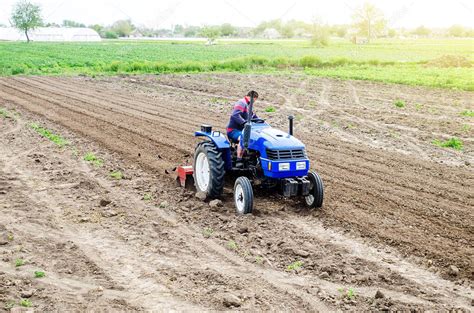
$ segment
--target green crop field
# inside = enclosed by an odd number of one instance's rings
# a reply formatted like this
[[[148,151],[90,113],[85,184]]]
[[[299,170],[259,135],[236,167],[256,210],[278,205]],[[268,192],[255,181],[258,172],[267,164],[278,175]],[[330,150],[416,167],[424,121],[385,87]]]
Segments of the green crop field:
[[[307,41],[289,40],[259,41],[219,41],[217,45],[207,46],[202,42],[168,41],[105,41],[98,43],[46,43],[0,42],[0,75],[66,75],[83,74],[92,75],[126,73],[157,73],[228,71],[276,72],[303,71],[308,74],[346,79],[357,79],[465,90],[474,90],[472,63],[474,56],[474,39],[450,39],[390,40],[382,39],[366,45],[355,45],[344,40],[332,41],[328,47],[313,47]]]

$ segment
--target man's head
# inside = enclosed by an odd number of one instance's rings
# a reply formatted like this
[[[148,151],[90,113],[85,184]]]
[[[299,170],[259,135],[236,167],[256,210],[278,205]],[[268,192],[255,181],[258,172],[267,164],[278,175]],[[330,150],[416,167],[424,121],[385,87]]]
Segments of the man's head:
[[[247,96],[250,98],[253,96],[254,100],[258,99],[259,96],[257,92],[253,90],[252,90],[248,92]]]

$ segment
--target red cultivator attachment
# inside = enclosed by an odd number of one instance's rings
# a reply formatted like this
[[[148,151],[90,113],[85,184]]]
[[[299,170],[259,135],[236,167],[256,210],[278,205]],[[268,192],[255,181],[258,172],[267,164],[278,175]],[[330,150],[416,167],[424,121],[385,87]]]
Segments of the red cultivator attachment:
[[[177,170],[177,179],[179,183],[182,187],[189,188],[193,188],[194,184],[193,173],[193,166],[178,166],[176,172]]]

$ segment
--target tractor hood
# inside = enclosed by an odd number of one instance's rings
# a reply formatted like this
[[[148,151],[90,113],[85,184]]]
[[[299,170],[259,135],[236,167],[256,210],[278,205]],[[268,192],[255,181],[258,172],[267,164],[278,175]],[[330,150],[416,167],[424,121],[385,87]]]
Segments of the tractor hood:
[[[277,150],[304,149],[305,145],[301,141],[285,132],[271,127],[267,124],[261,125],[262,126],[253,124],[252,127],[252,132],[250,140],[250,149],[261,151],[266,149]]]

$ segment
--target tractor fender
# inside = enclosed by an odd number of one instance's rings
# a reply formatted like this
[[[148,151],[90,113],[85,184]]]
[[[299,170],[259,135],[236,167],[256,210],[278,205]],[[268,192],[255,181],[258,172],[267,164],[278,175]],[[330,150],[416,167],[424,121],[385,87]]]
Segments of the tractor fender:
[[[230,147],[231,147],[230,143],[227,139],[226,136],[219,131],[204,132],[202,131],[196,131],[195,134],[196,137],[206,137],[214,143],[220,152],[222,152],[222,156],[224,160],[225,164],[225,169],[227,170],[231,170],[232,168],[232,163]]]

